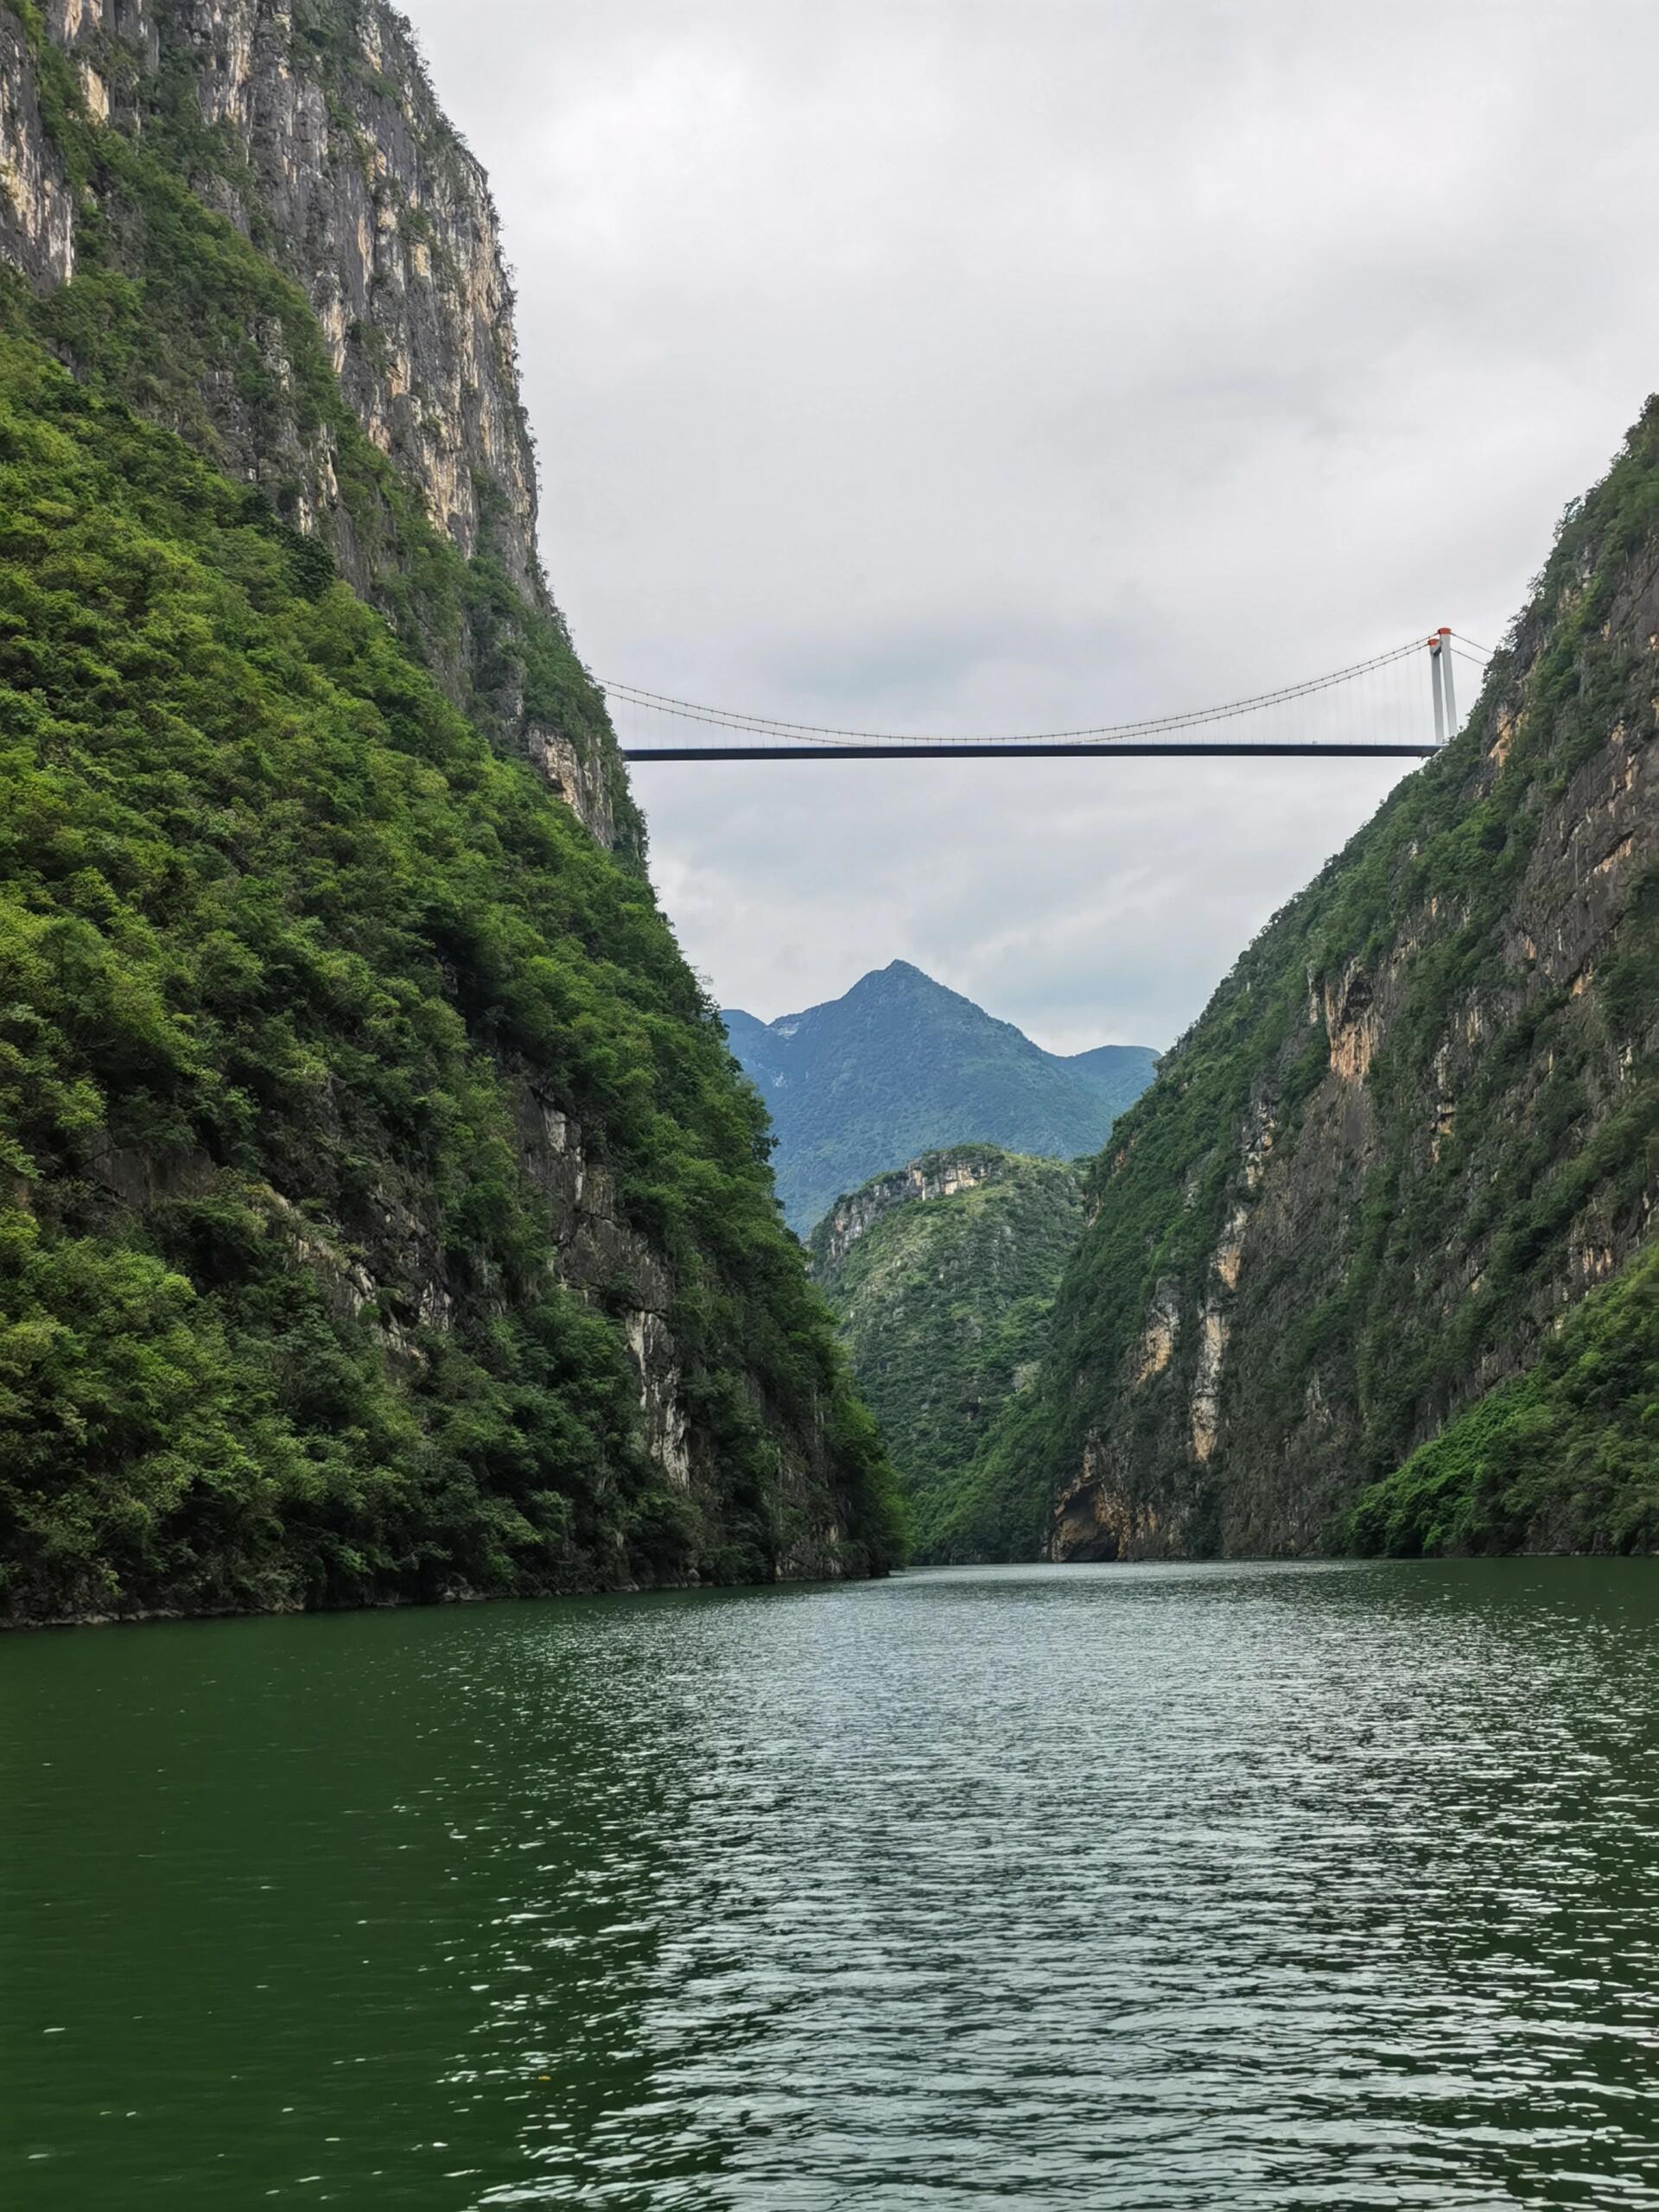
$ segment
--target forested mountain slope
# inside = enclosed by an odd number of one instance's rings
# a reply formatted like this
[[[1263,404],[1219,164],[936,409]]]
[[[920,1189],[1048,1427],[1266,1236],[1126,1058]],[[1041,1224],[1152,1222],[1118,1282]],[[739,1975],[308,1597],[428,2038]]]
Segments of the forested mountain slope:
[[[817,1226],[808,1245],[815,1276],[828,1296],[861,1393],[878,1418],[909,1503],[914,1551],[921,1560],[979,1555],[975,1533],[958,1524],[963,1483],[1002,1405],[1033,1381],[1046,1344],[1052,1300],[1082,1224],[1081,1172],[1071,1163],[1015,1156],[990,1146],[967,1146],[928,1154],[838,1200]]]
[[[776,1131],[775,1171],[789,1220],[804,1234],[839,1195],[927,1150],[981,1141],[1038,1157],[1069,1158],[1098,1150],[1116,1116],[1150,1082],[1157,1055],[1141,1046],[1104,1046],[1071,1058],[1046,1052],[1010,1023],[998,1020],[903,960],[864,976],[841,998],[764,1024],[740,1009],[724,1014],[733,1050],[766,1102]]]
[[[533,554],[534,490],[512,359],[510,304],[482,176],[438,116],[397,16],[377,1],[60,0],[49,10],[0,7],[0,1618],[275,1606],[880,1567],[895,1543],[887,1469],[772,1192],[765,1121],[638,868],[639,827],[603,711],[549,600]]]
[[[1495,662],[1465,733],[1395,791],[1369,826],[1253,944],[1090,1171],[1088,1227],[1058,1300],[1052,1362],[981,1462],[979,1488],[997,1503],[1008,1546],[1073,1558],[1301,1552],[1347,1540],[1593,1547],[1659,1541],[1652,1483],[1636,1479],[1659,1445],[1636,1382],[1624,1390],[1618,1452],[1592,1448],[1608,1395],[1562,1370],[1563,1347],[1620,1339],[1624,1373],[1639,1375],[1654,1307],[1630,1273],[1652,1232],[1659,1140],[1659,777],[1654,743],[1659,675],[1659,404],[1651,404],[1606,480],[1570,512],[1533,599]],[[1534,1375],[1400,1478],[1414,1491],[1434,1469],[1433,1507],[1374,1499],[1351,1525],[1354,1501],[1491,1392]],[[1469,1445],[1548,1402],[1560,1456],[1553,1477]],[[1615,1283],[1605,1330],[1573,1318],[1580,1299]]]
[[[1115,1115],[1126,1110],[1144,1092],[1155,1071],[1157,1054],[1148,1047],[1107,1044],[1072,1055],[1045,1054],[1054,1065],[1073,1080],[1083,1083],[1103,1099]]]
[[[1364,1492],[1349,1522],[1348,1535],[1361,1549],[1398,1553],[1573,1548],[1588,1540],[1651,1549],[1659,1540],[1659,1242],[1650,1238],[1609,1282],[1588,1293],[1567,1315],[1526,1373],[1494,1390],[1421,1447],[1398,1471]]]

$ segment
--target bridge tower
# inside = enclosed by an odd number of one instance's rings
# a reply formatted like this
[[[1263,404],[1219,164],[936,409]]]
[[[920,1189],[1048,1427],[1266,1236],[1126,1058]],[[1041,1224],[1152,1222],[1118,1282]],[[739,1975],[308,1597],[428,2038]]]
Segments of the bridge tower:
[[[1431,664],[1436,743],[1438,747],[1457,734],[1459,726],[1454,689],[1451,640],[1453,634],[1449,626],[1443,626],[1427,639]]]

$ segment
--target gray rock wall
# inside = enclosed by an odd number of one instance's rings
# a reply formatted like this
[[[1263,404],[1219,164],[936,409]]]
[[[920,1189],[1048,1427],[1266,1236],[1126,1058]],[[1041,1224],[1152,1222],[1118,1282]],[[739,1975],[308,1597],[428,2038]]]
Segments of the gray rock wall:
[[[0,10],[0,260],[15,269],[36,289],[47,290],[70,280],[74,268],[73,199],[64,168],[43,129],[36,73],[20,21]]]
[[[1362,1482],[1388,1472],[1449,1419],[1529,1364],[1573,1302],[1617,1269],[1652,1233],[1659,1194],[1634,1138],[1612,1139],[1649,1094],[1659,1036],[1659,977],[1640,1033],[1622,1035],[1604,1000],[1642,884],[1659,864],[1659,768],[1653,668],[1659,648],[1659,565],[1649,540],[1616,559],[1623,582],[1606,621],[1578,630],[1579,581],[1524,622],[1505,671],[1459,744],[1468,765],[1458,803],[1467,844],[1414,899],[1355,905],[1364,940],[1324,950],[1319,915],[1276,925],[1292,959],[1297,929],[1311,937],[1300,1019],[1252,1067],[1248,1099],[1222,1128],[1191,1126],[1185,1171],[1157,1212],[1147,1208],[1145,1154],[1171,1140],[1143,1111],[1100,1169],[1053,1402],[1093,1408],[1067,1435],[1046,1549],[1054,1560],[1303,1554],[1322,1547]],[[1181,1214],[1208,1224],[1198,1263],[1152,1276],[1122,1326],[1086,1282],[1117,1254],[1125,1271],[1159,1238],[1179,1251]],[[1156,1101],[1174,1126],[1187,1083],[1202,1084],[1249,1014],[1237,988],[1166,1063]],[[1529,1229],[1535,1185],[1510,1181],[1507,1155],[1546,1159],[1567,1226]],[[1529,844],[1496,915],[1476,918],[1472,880],[1524,834]],[[1485,809],[1524,730],[1525,780],[1504,816]],[[1418,845],[1395,841],[1392,881],[1408,881]],[[1572,640],[1576,664],[1561,671],[1562,638]],[[1274,982],[1265,957],[1249,988]]]
[[[438,108],[406,24],[383,0],[44,0],[44,35],[70,61],[74,97],[94,128],[165,146],[167,165],[301,289],[317,329],[296,332],[292,316],[261,308],[245,361],[206,350],[196,384],[128,394],[237,478],[261,486],[289,522],[329,543],[340,572],[362,595],[396,616],[409,579],[374,513],[343,493],[338,417],[318,421],[297,353],[319,343],[361,429],[463,558],[487,555],[508,580],[481,628],[475,612],[427,627],[427,663],[453,698],[503,747],[529,760],[602,844],[637,842],[639,830],[601,703],[575,671],[569,726],[553,728],[526,692],[527,626],[539,624],[569,650],[537,562],[535,458],[517,380],[512,295],[486,175]],[[75,196],[42,111],[41,69],[20,16],[0,3],[0,257],[41,295],[76,275]],[[147,242],[130,210],[101,209],[114,218],[108,240],[142,285]]]
[[[886,1213],[899,1205],[949,1196],[993,1179],[1008,1170],[1010,1156],[985,1147],[931,1153],[889,1173],[877,1178],[837,1201],[814,1230],[810,1244],[817,1273],[837,1268],[855,1243]]]
[[[227,134],[246,159],[248,188],[240,191],[217,172],[197,180],[204,197],[263,244],[303,284],[327,338],[337,374],[369,436],[422,493],[434,523],[466,554],[478,550],[486,534],[520,590],[538,593],[534,460],[517,385],[512,300],[486,177],[439,111],[406,27],[378,0],[321,13],[283,0],[47,0],[48,33],[75,58],[92,114],[139,128],[164,71],[189,82],[204,125]],[[349,41],[333,35],[341,20],[354,26]]]

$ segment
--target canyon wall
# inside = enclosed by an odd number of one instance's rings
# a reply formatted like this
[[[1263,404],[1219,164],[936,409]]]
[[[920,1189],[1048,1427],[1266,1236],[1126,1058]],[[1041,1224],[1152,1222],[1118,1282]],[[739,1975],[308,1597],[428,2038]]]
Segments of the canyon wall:
[[[602,842],[637,842],[639,830],[601,702],[575,658],[540,569],[534,454],[518,385],[513,297],[486,178],[435,102],[404,19],[380,0],[49,0],[0,15],[0,253],[42,294],[83,276],[98,312],[42,318],[64,359],[188,437],[236,479],[260,486],[283,518],[327,546],[343,577],[394,620],[459,705],[536,765]],[[220,257],[220,285],[181,284],[181,227],[211,243],[213,217],[232,228],[267,264],[262,283]],[[463,586],[428,575],[422,523],[461,557]],[[112,315],[130,323],[132,351],[111,346]]]
[[[887,1468],[772,1194],[765,1117],[654,902],[615,737],[548,594],[535,551],[537,486],[514,364],[511,296],[485,175],[438,109],[402,19],[377,0],[5,0],[0,16],[0,715],[9,803],[0,849],[0,1618],[39,1619],[880,1570],[895,1554]]]
[[[1304,1554],[1345,1542],[1355,1500],[1497,1387],[1529,1373],[1584,1294],[1621,1276],[1654,1232],[1659,976],[1659,410],[1650,407],[1606,480],[1572,510],[1534,598],[1495,659],[1463,734],[1390,797],[1374,820],[1248,950],[1090,1173],[1087,1228],[1062,1288],[1039,1418],[1001,1447],[1030,1457],[1051,1499],[1043,1542],[1055,1560]],[[1552,1547],[1639,1540],[1613,1477],[1563,1469],[1556,1491],[1464,1517],[1495,1541]]]
[[[979,1450],[1007,1408],[1031,1388],[1047,1342],[1049,1311],[1063,1267],[1081,1227],[1081,1171],[1072,1163],[1014,1154],[988,1145],[967,1145],[929,1154],[839,1199],[821,1220],[808,1243],[813,1274],[830,1302],[859,1389],[880,1421],[907,1498],[917,1555],[925,1560],[995,1558],[1008,1548],[1003,1501],[983,1494],[973,1477]]]

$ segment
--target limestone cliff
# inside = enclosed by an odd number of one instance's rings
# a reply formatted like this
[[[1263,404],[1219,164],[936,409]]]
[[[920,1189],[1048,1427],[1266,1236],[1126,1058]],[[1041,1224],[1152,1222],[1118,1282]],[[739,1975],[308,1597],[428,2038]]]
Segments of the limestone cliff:
[[[73,56],[91,113],[118,128],[138,132],[188,101],[205,151],[188,181],[243,232],[257,236],[302,283],[327,337],[334,368],[372,439],[421,490],[433,520],[466,555],[478,549],[486,529],[514,582],[528,594],[538,589],[534,466],[514,368],[513,304],[486,176],[437,109],[404,22],[387,5],[326,9],[301,0],[43,0],[48,34]],[[327,438],[320,434],[308,453],[308,505],[334,505]],[[273,456],[246,441],[245,424],[226,406],[222,427],[256,479],[270,470]],[[73,274],[73,250],[49,264],[55,282]]]
[[[1465,733],[1390,798],[1376,817],[1249,949],[1115,1137],[1090,1178],[1088,1228],[1061,1293],[1040,1417],[1002,1446],[1042,1468],[1052,1500],[1046,1545],[1057,1560],[1301,1553],[1340,1541],[1355,1498],[1494,1387],[1529,1370],[1580,1298],[1623,1269],[1653,1233],[1659,995],[1659,409],[1650,408],[1609,478],[1570,513],[1537,593],[1496,659]],[[1508,1543],[1639,1541],[1639,1526],[1609,1484],[1564,1468],[1560,1496],[1490,1519]]]
[[[73,201],[65,165],[43,123],[35,63],[22,20],[14,14],[0,13],[0,257],[33,284],[42,289],[67,281],[73,270]]]
[[[836,1201],[814,1230],[808,1244],[816,1272],[822,1281],[840,1268],[855,1243],[896,1206],[953,1196],[1007,1174],[1016,1163],[1016,1157],[989,1145],[969,1145],[925,1154],[905,1166],[873,1179],[856,1191]]]
[[[88,273],[105,283],[97,327],[65,315],[54,334],[77,373],[121,383],[124,395],[200,445],[228,473],[261,487],[294,526],[326,542],[346,578],[402,624],[455,700],[534,761],[603,842],[638,830],[601,707],[573,659],[539,567],[534,458],[517,379],[512,296],[486,175],[437,106],[404,20],[382,0],[48,0],[0,14],[0,254],[42,293]],[[228,224],[295,282],[298,291],[222,300],[206,316],[165,301],[161,359],[116,365],[106,345],[111,276],[167,289],[175,277],[176,212],[134,186],[142,162]],[[422,517],[474,572],[463,620],[438,620],[408,525],[352,446],[355,431],[415,494]],[[549,658],[569,663],[548,682]]]
[[[439,113],[398,16],[372,0],[0,0],[0,1618],[238,1608],[880,1568],[894,1554],[886,1466],[772,1196],[764,1115],[652,899],[620,755],[536,564],[534,474],[513,372],[510,299],[484,177]]]

